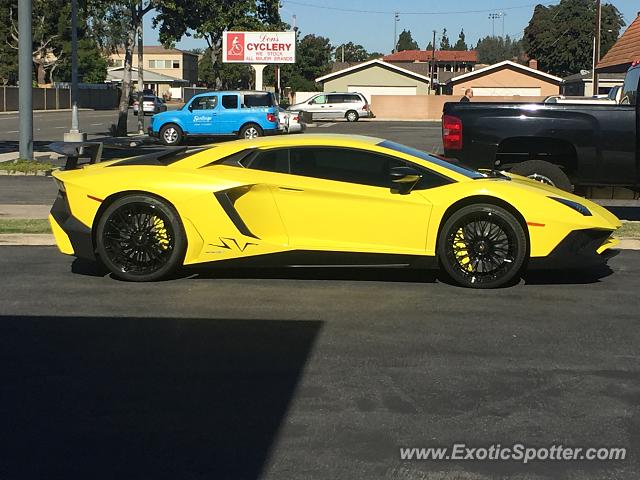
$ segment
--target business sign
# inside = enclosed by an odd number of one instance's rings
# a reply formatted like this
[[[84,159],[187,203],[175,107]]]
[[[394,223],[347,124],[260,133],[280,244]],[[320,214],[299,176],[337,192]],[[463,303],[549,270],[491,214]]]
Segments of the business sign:
[[[223,62],[228,63],[278,64],[291,63],[295,63],[295,32],[224,32],[223,39]]]

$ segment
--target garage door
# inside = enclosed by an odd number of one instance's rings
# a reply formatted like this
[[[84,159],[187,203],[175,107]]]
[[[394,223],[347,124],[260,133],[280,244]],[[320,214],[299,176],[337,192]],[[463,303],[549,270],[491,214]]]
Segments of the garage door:
[[[541,96],[541,91],[540,87],[473,87],[474,96]]]
[[[368,86],[348,85],[348,91],[361,93],[366,97],[368,102],[371,103],[371,95],[417,95],[417,87],[413,86]]]

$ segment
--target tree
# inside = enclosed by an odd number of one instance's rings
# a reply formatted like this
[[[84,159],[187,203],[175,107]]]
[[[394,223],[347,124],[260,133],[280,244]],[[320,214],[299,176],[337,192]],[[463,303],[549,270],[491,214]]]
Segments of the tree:
[[[427,52],[428,51],[432,51],[433,49],[433,45],[432,41],[429,41],[429,42],[426,47]]]
[[[159,26],[159,34],[161,43],[167,47],[185,36],[190,36],[193,30],[195,38],[201,38],[206,41],[211,62],[212,73],[215,78],[215,87],[220,88],[222,84],[221,72],[222,66],[221,55],[223,32],[227,30],[250,30],[265,31],[281,29],[285,27],[280,19],[278,7],[278,0],[158,0],[158,15],[153,21],[154,28]]]
[[[356,62],[361,62],[365,61],[369,58],[369,54],[363,46],[352,42],[346,43],[335,47],[335,53],[334,55],[335,61]]]
[[[217,62],[220,67],[215,71],[209,49],[205,49],[199,61],[199,68],[198,70],[199,80],[210,87],[215,87],[219,80],[222,89],[250,89],[254,78],[251,67],[247,64],[221,63],[221,58],[217,58]]]
[[[379,52],[369,52],[366,60],[379,59],[384,57],[384,54]]]
[[[132,67],[133,53],[137,38],[143,27],[143,20],[145,15],[154,9],[158,8],[160,0],[143,0],[139,2],[134,0],[89,0],[88,4],[90,21],[92,29],[99,39],[102,47],[110,51],[119,51],[124,54],[124,66],[120,100],[119,105],[118,120],[116,128],[116,136],[126,136],[127,132],[128,109],[130,96],[132,89]]]
[[[447,30],[448,29],[444,28],[440,42],[440,50],[450,50],[451,48],[450,42],[448,37],[447,34]]]
[[[33,22],[32,31],[33,40],[32,49],[32,57],[36,72],[37,83],[41,85],[51,83],[54,71],[58,67],[63,55],[63,36],[69,28],[70,6],[69,2],[64,0],[34,0],[32,7]],[[18,8],[16,0],[2,0],[2,10],[8,13],[4,27],[3,49],[7,47],[15,51],[17,56],[19,36],[17,21]]]
[[[494,64],[506,60],[524,62],[524,57],[522,45],[522,40],[512,40],[508,34],[505,38],[501,37],[488,36],[478,41],[476,48],[478,55],[478,62],[485,64]]]
[[[465,40],[465,36],[464,29],[461,29],[458,40],[457,41],[453,47],[453,50],[461,51],[465,51],[468,50],[468,47]]]
[[[542,70],[561,76],[567,75],[578,72],[583,69],[590,69],[592,65],[594,24],[595,20],[595,0],[561,0],[559,4],[550,6],[538,5],[535,9],[532,17],[524,33],[524,46],[529,57],[538,60],[539,66]],[[622,16],[615,6],[605,3],[602,7],[601,55],[605,54],[615,42],[619,35],[621,29],[625,24]]]
[[[314,91],[318,89],[314,79],[329,72],[331,55],[333,49],[328,38],[311,34],[308,34],[298,41],[296,49],[297,53],[297,62],[294,64],[283,65],[281,69],[281,81],[283,85],[291,87],[293,91]]]
[[[396,47],[396,52],[408,50],[416,50],[420,48],[417,43],[412,37],[410,30],[404,30],[400,33]]]
[[[16,83],[18,58],[18,52],[15,48],[10,48],[8,44],[13,41],[12,34],[12,23],[6,20],[0,23],[0,84],[4,85]],[[0,0],[0,18],[8,19],[14,16],[17,22],[17,0]]]

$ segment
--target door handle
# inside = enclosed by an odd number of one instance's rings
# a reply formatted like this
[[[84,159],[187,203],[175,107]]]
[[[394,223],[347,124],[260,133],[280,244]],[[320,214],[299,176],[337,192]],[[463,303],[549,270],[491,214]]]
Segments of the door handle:
[[[286,187],[280,186],[279,189],[281,190],[297,192],[302,192],[305,190],[301,189],[289,187]]]

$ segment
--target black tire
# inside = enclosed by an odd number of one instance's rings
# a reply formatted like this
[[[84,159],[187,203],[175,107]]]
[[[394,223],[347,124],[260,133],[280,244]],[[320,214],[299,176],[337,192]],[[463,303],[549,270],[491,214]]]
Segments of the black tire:
[[[540,160],[531,160],[517,164],[512,167],[511,172],[534,179],[543,183],[548,184],[569,192],[573,190],[571,182],[566,174],[557,166],[548,162]]]
[[[165,124],[160,130],[159,135],[160,141],[164,144],[168,146],[175,146],[181,144],[184,138],[184,135],[180,127],[174,124]]]
[[[440,265],[454,282],[464,287],[484,289],[501,287],[508,284],[520,274],[528,254],[527,236],[520,222],[507,210],[491,204],[478,204],[464,207],[452,214],[442,227],[439,235],[437,249]]]
[[[345,117],[348,122],[356,122],[359,120],[359,116],[357,112],[353,110],[350,110],[346,112]]]
[[[239,133],[239,138],[244,139],[251,139],[261,137],[265,134],[262,129],[258,124],[249,123],[251,124],[244,125],[241,129]]]
[[[182,264],[186,250],[186,236],[179,216],[172,206],[161,200],[151,196],[141,194],[127,196],[117,200],[107,207],[98,220],[95,233],[96,247],[99,258],[113,275],[123,280],[137,282],[154,281],[168,277]]]

